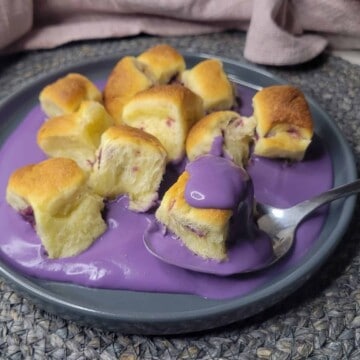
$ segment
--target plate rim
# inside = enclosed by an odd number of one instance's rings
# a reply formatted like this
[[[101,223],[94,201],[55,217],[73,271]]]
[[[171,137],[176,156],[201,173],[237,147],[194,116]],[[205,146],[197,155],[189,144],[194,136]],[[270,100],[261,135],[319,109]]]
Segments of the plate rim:
[[[316,250],[315,255],[321,253],[321,261],[308,254],[304,256],[306,269],[302,266],[291,267],[272,284],[263,286],[243,296],[216,302],[214,306],[199,310],[199,309],[176,313],[177,316],[166,316],[162,313],[141,313],[141,320],[137,310],[135,318],[133,314],[117,314],[90,309],[70,302],[65,299],[47,293],[45,289],[28,277],[15,271],[0,259],[0,275],[8,281],[20,292],[37,298],[35,302],[40,301],[37,305],[47,305],[42,302],[48,303],[50,309],[55,306],[62,306],[68,313],[80,312],[82,316],[90,316],[107,319],[113,323],[119,322],[118,328],[122,329],[121,322],[125,322],[134,325],[141,323],[145,325],[153,324],[155,318],[157,324],[162,328],[154,333],[162,333],[169,322],[199,320],[199,318],[204,320],[235,312],[240,308],[250,304],[255,305],[269,299],[268,306],[263,306],[264,309],[283,299],[304,283],[307,279],[297,284],[283,296],[278,299],[270,301],[271,297],[285,286],[297,281],[309,273],[307,269],[312,268],[309,277],[325,262],[340,242],[351,220],[355,206],[356,196],[354,195],[343,201],[341,216],[333,232],[331,247],[321,247]],[[34,77],[3,99],[0,103],[0,112],[25,93],[54,77],[80,67],[94,66],[100,62],[104,63],[115,62],[122,57],[134,53],[128,52],[120,53],[76,62]],[[347,162],[347,177],[354,181],[357,177],[355,158],[347,141],[336,124],[315,100],[305,94],[310,106],[315,108],[325,120],[329,131],[336,133],[336,138],[340,142],[342,151]],[[253,65],[224,57],[201,52],[197,53],[181,51],[185,58],[190,57],[200,59],[216,58],[226,63],[266,77],[274,83],[290,83],[268,71]],[[247,316],[232,320],[236,321],[252,315],[259,311],[251,312]],[[189,331],[210,329],[211,327],[195,329],[191,327]],[[168,294],[172,296],[183,296],[190,297],[194,295]],[[4,141],[11,134],[7,134],[6,138],[0,142],[1,148]],[[216,324],[212,327],[216,327],[227,324]],[[122,292],[127,292],[127,290],[114,290]],[[138,333],[147,333],[146,329]],[[181,333],[188,332],[180,330]],[[60,312],[49,310],[56,313]],[[175,331],[166,331],[172,333]]]

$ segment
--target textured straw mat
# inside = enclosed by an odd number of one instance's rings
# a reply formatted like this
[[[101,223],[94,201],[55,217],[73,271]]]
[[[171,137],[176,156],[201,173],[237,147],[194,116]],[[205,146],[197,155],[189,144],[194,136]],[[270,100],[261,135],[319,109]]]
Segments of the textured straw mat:
[[[340,246],[318,273],[296,292],[277,305],[251,318],[222,328],[201,333],[179,336],[147,336],[129,335],[81,326],[43,311],[17,293],[7,284],[0,282],[0,320],[1,324],[0,359],[199,359],[360,359],[360,281],[359,264],[360,230],[359,207],[357,206],[352,222]],[[123,51],[138,52],[160,41],[166,41],[176,47],[196,52],[204,52],[243,61],[244,35],[238,32],[212,35],[162,39],[147,37],[76,43],[53,50],[40,51],[9,56],[0,59],[0,99],[14,92],[40,74],[87,59],[93,59]],[[315,61],[301,66],[269,70],[301,88],[318,102],[339,126],[352,147],[358,164],[360,156],[360,67],[331,56],[324,55]]]

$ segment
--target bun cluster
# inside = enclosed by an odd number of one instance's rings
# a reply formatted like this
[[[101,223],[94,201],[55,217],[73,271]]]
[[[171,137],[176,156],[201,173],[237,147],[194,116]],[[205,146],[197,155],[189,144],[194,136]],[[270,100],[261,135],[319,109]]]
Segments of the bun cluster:
[[[159,200],[158,191],[168,163],[180,163],[185,156],[192,161],[203,155],[216,152],[218,156],[225,156],[241,167],[246,166],[252,149],[258,156],[277,157],[301,160],[314,134],[311,117],[304,95],[297,88],[283,85],[269,87],[259,91],[253,99],[254,113],[250,118],[236,112],[236,93],[223,68],[221,61],[214,59],[204,60],[188,69],[183,56],[168,44],[153,46],[138,56],[125,56],[118,61],[109,76],[102,93],[91,81],[81,74],[69,74],[46,86],[41,92],[39,98],[41,106],[47,117],[37,133],[37,144],[50,159],[18,169],[10,176],[7,189],[7,202],[24,217],[32,216],[35,229],[50,258],[73,256],[83,251],[107,229],[103,214],[104,202],[126,194],[129,199],[129,209],[139,212],[146,212],[160,201],[155,217],[183,240],[186,246],[199,256],[220,260],[226,258],[226,242],[232,210],[196,209],[185,202],[184,191],[189,175],[185,170],[174,185]]]

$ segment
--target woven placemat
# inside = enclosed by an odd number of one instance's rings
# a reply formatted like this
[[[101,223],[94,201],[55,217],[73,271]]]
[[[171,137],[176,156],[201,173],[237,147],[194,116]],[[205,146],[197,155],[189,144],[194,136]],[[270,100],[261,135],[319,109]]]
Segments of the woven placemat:
[[[197,334],[166,337],[132,336],[81,326],[43,311],[21,296],[4,282],[0,282],[0,320],[1,324],[0,351],[1,359],[193,359],[301,359],[305,358],[320,359],[360,359],[360,280],[359,265],[360,229],[359,206],[357,206],[353,219],[340,246],[324,267],[300,289],[277,305],[253,317],[226,327]],[[123,51],[139,52],[160,41],[165,41],[180,49],[196,52],[203,52],[243,61],[244,33],[225,33],[192,37],[159,38],[144,36],[119,40],[91,41],[70,44],[53,50],[38,51],[8,56],[0,58],[0,99],[12,93],[39,75],[60,67],[80,62],[85,58],[93,59]],[[316,100],[338,125],[353,149],[358,165],[360,156],[360,67],[325,54],[316,60],[301,66],[267,69],[293,84],[297,85]]]

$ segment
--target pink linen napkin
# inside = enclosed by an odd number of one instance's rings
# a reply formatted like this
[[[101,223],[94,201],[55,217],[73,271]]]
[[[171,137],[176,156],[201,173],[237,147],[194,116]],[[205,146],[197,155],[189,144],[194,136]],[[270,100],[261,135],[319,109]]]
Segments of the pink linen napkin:
[[[32,17],[33,9],[33,5],[32,1],[23,2],[19,0],[6,0],[0,2],[0,49],[5,47],[13,42],[29,31],[31,30],[33,24]]]
[[[256,63],[275,65],[285,65],[301,63],[316,57],[330,44],[336,47],[360,49],[360,0],[228,0],[224,1],[212,0],[102,0],[1,0],[0,5],[0,48],[7,52],[31,49],[51,48],[75,40],[130,36],[145,33],[155,35],[181,35],[200,34],[234,29],[247,31],[247,35],[244,53],[245,58]]]

